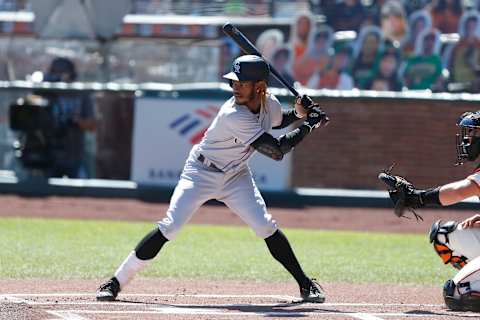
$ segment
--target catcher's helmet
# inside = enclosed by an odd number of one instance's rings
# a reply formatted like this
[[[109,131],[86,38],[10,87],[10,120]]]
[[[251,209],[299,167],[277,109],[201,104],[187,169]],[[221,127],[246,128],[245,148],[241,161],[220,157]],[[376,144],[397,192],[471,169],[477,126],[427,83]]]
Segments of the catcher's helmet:
[[[459,127],[460,132],[457,136],[457,165],[462,164],[464,160],[473,161],[477,158],[480,153],[480,110],[475,112],[466,112],[461,115],[456,125]]]
[[[240,81],[251,81],[268,80],[270,70],[269,66],[264,59],[258,56],[252,55],[245,55],[235,59],[232,65],[232,71],[222,76],[228,80]]]

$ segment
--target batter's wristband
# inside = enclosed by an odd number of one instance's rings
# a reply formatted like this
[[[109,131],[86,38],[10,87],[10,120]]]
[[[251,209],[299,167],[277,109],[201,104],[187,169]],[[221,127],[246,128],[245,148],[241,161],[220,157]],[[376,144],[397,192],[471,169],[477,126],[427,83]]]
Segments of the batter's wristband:
[[[300,119],[304,117],[305,116],[301,116],[300,113],[299,115],[296,109],[294,109],[294,115],[298,118]]]

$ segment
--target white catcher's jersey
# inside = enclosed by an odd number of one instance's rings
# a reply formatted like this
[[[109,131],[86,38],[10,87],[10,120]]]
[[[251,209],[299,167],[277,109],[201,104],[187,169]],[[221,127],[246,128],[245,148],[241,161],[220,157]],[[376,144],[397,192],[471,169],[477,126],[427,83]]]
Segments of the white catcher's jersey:
[[[469,261],[480,256],[480,228],[473,228],[463,229],[459,224],[456,229],[448,235],[449,239],[449,243],[447,245],[453,252],[454,255],[461,256],[465,256]]]
[[[454,297],[458,299],[463,295],[474,292],[479,294],[480,290],[480,228],[471,228],[463,229],[460,223],[455,230],[448,234],[448,243],[445,243],[446,239],[440,240],[445,244],[453,251],[453,255],[459,256],[463,256],[467,258],[467,264],[452,278],[457,287],[454,291]],[[475,172],[466,178],[474,182],[480,187],[480,172]]]
[[[457,299],[461,295],[471,292],[480,292],[480,228],[473,228],[463,229],[460,224],[454,231],[448,234],[449,240],[448,247],[452,250],[454,255],[467,257],[467,264],[457,273],[453,279],[454,282],[457,286],[457,290],[455,290],[454,295]]]
[[[480,172],[476,172],[467,177],[467,179],[468,179],[474,182],[480,187]]]
[[[254,148],[249,145],[264,133],[271,131],[272,127],[280,125],[282,118],[281,104],[276,97],[271,95],[267,95],[266,106],[257,114],[252,113],[246,106],[236,104],[233,97],[224,103],[220,110],[205,134],[201,142],[193,147],[192,154],[198,155],[201,154],[218,168],[225,172],[235,169],[239,169],[246,166],[248,160],[254,152]]]
[[[473,228],[463,229],[459,224],[456,230],[449,234],[449,244],[446,245],[453,251],[454,255],[463,256],[467,258],[469,262],[474,259],[480,256],[480,228]],[[480,186],[480,172],[476,172],[467,177],[467,179],[472,181]]]

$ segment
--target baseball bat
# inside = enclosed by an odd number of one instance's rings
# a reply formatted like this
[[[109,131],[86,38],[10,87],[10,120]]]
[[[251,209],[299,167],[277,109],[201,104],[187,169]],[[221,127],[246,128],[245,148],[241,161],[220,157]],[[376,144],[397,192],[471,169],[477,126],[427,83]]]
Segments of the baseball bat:
[[[271,72],[277,80],[281,82],[296,98],[300,96],[297,90],[285,80],[279,72],[267,61],[253,44],[247,39],[245,35],[241,32],[234,26],[228,22],[224,24],[223,29],[224,33],[234,40],[239,46],[246,54],[256,55],[263,58],[269,66]]]

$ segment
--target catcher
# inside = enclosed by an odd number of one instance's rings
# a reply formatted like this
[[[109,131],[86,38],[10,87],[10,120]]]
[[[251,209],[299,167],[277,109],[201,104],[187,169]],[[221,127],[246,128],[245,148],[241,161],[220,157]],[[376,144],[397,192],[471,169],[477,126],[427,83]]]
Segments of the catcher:
[[[429,234],[429,238],[435,250],[445,264],[449,263],[459,271],[454,277],[446,282],[443,289],[444,300],[448,308],[457,311],[480,311],[480,215],[477,214],[461,222],[452,221],[444,222],[440,220],[433,224]],[[395,214],[400,217],[406,217],[406,212],[412,212],[416,219],[424,220],[415,212],[416,208],[452,205],[472,196],[480,196],[480,164],[473,173],[462,180],[424,190],[418,189],[411,183],[399,176],[391,175],[391,168],[379,174],[379,178],[388,185],[390,198],[394,204]],[[457,123],[460,132],[457,136],[457,164],[461,165],[464,161],[475,161],[480,153],[480,111],[462,113]]]

